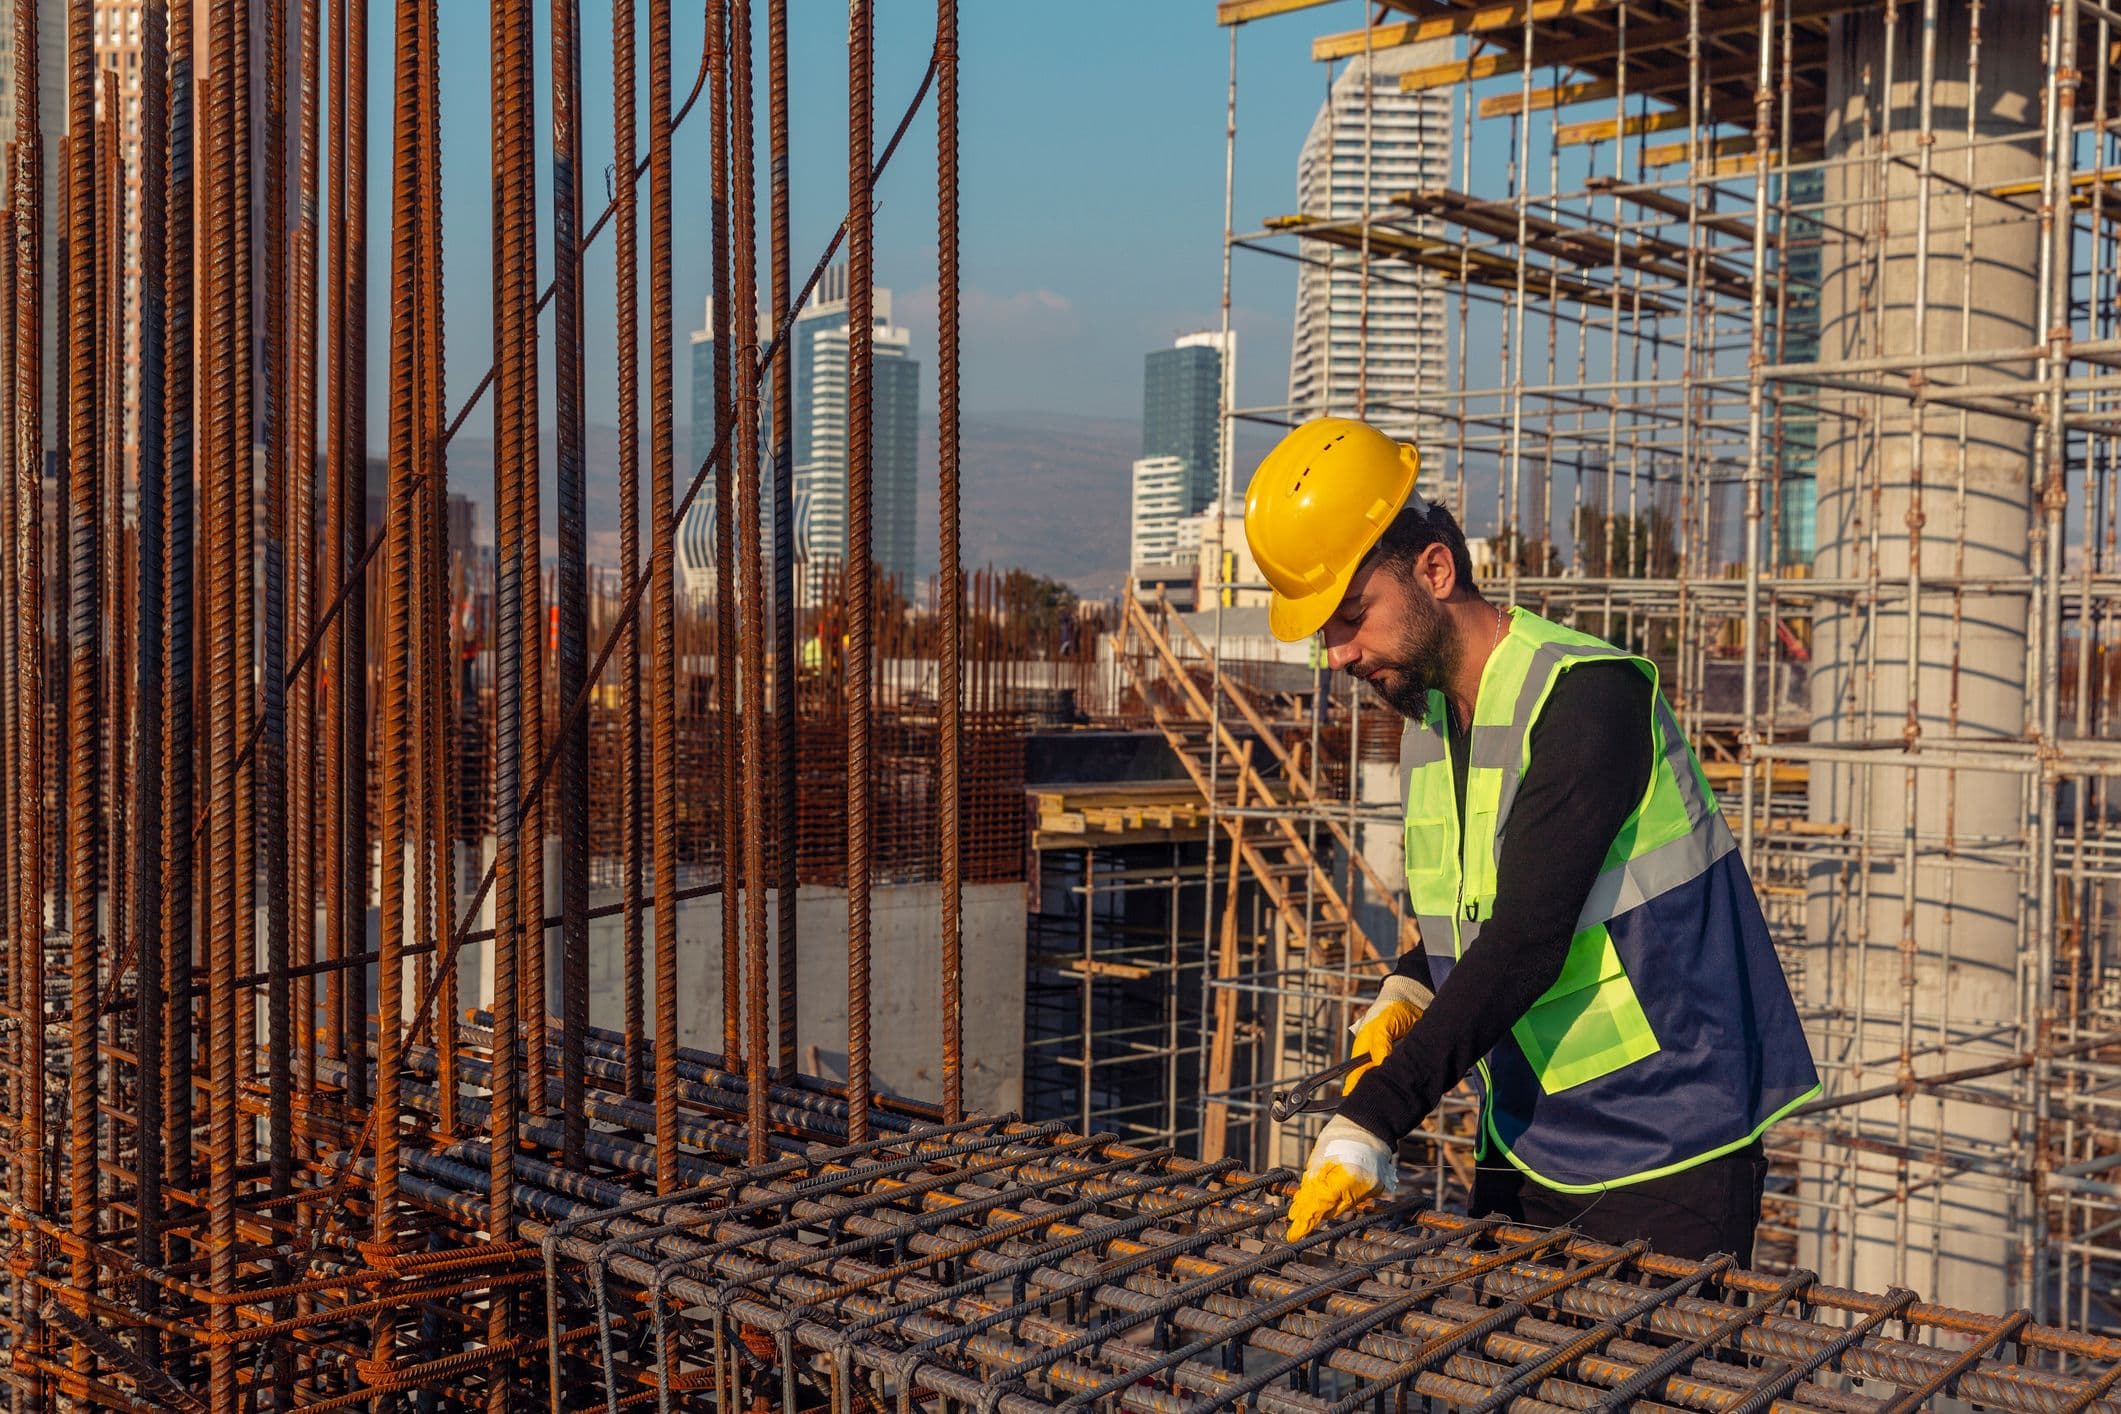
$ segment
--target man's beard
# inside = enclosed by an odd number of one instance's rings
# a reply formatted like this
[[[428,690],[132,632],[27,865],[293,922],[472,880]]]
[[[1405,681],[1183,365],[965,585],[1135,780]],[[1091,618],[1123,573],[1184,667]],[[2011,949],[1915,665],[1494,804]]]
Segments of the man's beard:
[[[1393,654],[1383,663],[1383,677],[1372,684],[1382,700],[1403,717],[1417,721],[1427,715],[1429,691],[1445,688],[1456,669],[1461,647],[1448,615],[1431,596],[1410,588],[1411,622]]]

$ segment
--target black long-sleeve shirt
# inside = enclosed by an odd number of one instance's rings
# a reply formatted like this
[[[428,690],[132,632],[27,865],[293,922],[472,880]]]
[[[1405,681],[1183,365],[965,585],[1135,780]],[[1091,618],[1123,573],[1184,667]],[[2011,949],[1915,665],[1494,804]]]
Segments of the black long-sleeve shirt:
[[[1424,1014],[1382,1064],[1365,1074],[1338,1112],[1390,1144],[1411,1130],[1561,975],[1579,914],[1617,834],[1647,790],[1653,755],[1650,721],[1654,688],[1637,666],[1618,661],[1586,664],[1569,670],[1556,683],[1532,732],[1530,763],[1521,780],[1502,838],[1493,911]],[[1462,823],[1466,792],[1468,736],[1453,723],[1449,744]],[[1432,978],[1420,945],[1400,954],[1394,969],[1428,987]]]

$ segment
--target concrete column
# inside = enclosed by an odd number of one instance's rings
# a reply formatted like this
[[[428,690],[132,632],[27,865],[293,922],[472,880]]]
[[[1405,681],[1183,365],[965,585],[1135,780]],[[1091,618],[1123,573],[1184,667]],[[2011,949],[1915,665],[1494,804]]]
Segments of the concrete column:
[[[2044,9],[2036,0],[1989,0],[1974,73],[1966,7],[1940,3],[1934,41],[1927,257],[1917,246],[1923,25],[1921,6],[1902,5],[1889,43],[1883,7],[1833,20],[1825,124],[1826,173],[1819,357],[1824,362],[1916,353],[1918,297],[1927,308],[1921,351],[2023,347],[2037,340],[2038,223],[1988,199],[1975,200],[1970,250],[1965,207],[1967,108],[1981,137],[2034,130],[2033,138],[1977,147],[1971,168],[1975,188],[2038,176]],[[1913,936],[1914,1047],[1934,1042],[1940,1016],[1959,1032],[2016,1017],[2020,877],[1925,853],[1909,877],[1902,852],[1907,831],[1968,846],[2021,837],[2027,825],[2021,777],[2008,773],[1922,771],[1911,806],[1903,768],[1814,766],[1809,816],[1867,832],[1874,846],[1861,867],[1830,859],[1813,866],[1808,883],[1808,947],[1802,990],[1816,1053],[1834,1088],[1887,1084],[1902,1072],[1902,938]],[[1911,687],[1918,693],[1921,739],[2020,737],[2025,724],[2026,597],[1969,591],[1957,631],[1949,592],[1926,592],[1915,645],[1904,599],[1828,598],[1817,610],[1810,692],[1814,742],[1900,741]],[[1961,1183],[1943,1188],[1945,1219],[1995,1236],[1946,1232],[1933,1265],[1927,1191],[1908,1203],[1909,1226],[1897,1232],[1892,1159],[1869,1155],[1850,1210],[1851,1152],[1838,1146],[1809,1155],[1804,1192],[1829,1206],[1801,1215],[1798,1260],[1827,1279],[1877,1291],[1900,1279],[1947,1304],[1999,1311],[2013,1304],[2010,1228],[2025,1218]],[[1877,574],[1889,589],[1908,578],[1917,435],[1912,405],[1904,399],[1823,392],[1817,468],[1817,577],[1838,580]],[[1959,412],[1935,407],[1922,422],[1921,575],[2019,576],[2027,573],[2033,426],[1995,416],[1969,416],[1962,450]],[[1944,1148],[2008,1139],[2011,1117],[1994,1108],[1921,1099],[1912,1108],[1914,1146],[1928,1149],[1941,1122]],[[1829,1116],[1891,1139],[1900,1108],[1890,1100]],[[2028,363],[1930,368],[1933,383],[2029,375]],[[1904,388],[1904,373],[1859,375]],[[1934,1054],[1912,1061],[1917,1074],[1938,1068]],[[1962,321],[1961,300],[1971,280],[1971,319]]]

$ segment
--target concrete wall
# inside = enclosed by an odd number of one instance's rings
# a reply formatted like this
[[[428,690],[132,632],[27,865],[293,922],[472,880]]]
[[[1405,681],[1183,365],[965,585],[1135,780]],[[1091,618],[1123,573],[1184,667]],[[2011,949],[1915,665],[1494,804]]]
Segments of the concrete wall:
[[[871,1073],[877,1089],[925,1101],[941,1096],[940,887],[927,884],[877,887],[871,895]],[[1022,1099],[1026,910],[1023,884],[968,885],[963,892],[964,1097],[968,1108],[990,1112],[1019,1109]],[[820,1074],[843,1080],[847,1061],[846,895],[843,889],[805,886],[798,891],[798,1057],[806,1071],[815,1046]],[[679,904],[679,1038],[682,1045],[718,1052],[723,1047],[721,898],[711,895]],[[616,916],[593,919],[590,926],[591,1024],[617,1030],[624,1022],[623,924]],[[461,974],[464,1006],[490,1005],[489,952],[484,944],[465,948]],[[559,931],[548,937],[547,975],[553,1015],[560,1012]],[[651,1030],[654,908],[643,907],[643,947]],[[556,908],[559,884],[556,848],[548,852],[547,902]],[[617,893],[592,890],[591,909],[620,902]],[[769,943],[769,997],[779,984],[773,944]],[[478,879],[466,850],[458,876]],[[769,894],[766,913],[772,928],[778,904]],[[480,926],[492,927],[490,898]]]

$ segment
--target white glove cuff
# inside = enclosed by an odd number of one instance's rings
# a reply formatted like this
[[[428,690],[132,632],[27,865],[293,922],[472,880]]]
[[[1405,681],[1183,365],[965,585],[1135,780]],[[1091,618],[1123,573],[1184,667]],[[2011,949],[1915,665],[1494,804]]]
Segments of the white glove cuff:
[[[1317,1171],[1328,1161],[1338,1162],[1348,1171],[1366,1177],[1373,1191],[1389,1195],[1398,1189],[1398,1175],[1393,1150],[1369,1131],[1351,1120],[1336,1115],[1322,1128],[1307,1165],[1306,1175]]]
[[[1433,1001],[1433,992],[1421,983],[1402,974],[1392,973],[1383,980],[1377,997],[1350,1028],[1351,1033],[1358,1031],[1390,1004],[1405,1003],[1426,1011]]]

